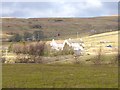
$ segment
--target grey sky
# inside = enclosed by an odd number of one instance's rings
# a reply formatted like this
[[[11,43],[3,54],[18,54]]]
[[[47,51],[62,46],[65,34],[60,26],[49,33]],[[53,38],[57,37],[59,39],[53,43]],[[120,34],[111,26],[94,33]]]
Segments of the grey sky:
[[[88,2],[3,2],[2,5],[2,17],[15,17],[26,18],[43,17],[92,17],[99,16],[114,15],[118,14],[118,3],[116,2],[102,2],[98,0],[96,0],[93,2],[91,2],[91,0],[86,1]]]

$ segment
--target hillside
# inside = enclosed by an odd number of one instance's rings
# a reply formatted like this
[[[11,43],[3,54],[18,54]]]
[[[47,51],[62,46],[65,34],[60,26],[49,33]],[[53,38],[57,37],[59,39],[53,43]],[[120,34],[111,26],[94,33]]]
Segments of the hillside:
[[[111,60],[116,60],[116,56],[118,53],[118,36],[120,33],[117,31],[113,31],[115,32],[110,32],[99,34],[94,35],[90,36],[84,37],[81,38],[84,42],[85,46],[84,50],[83,55],[78,58],[79,61],[83,63],[89,64],[93,64],[92,60],[93,58],[98,56],[100,49],[101,49],[102,60],[106,62],[103,63],[110,63]],[[75,59],[74,60],[74,55],[68,54],[70,55],[62,55],[62,58],[60,54],[59,56],[59,53],[53,55],[52,57],[48,55],[51,55],[51,52],[49,52],[51,48],[50,49],[50,45],[49,47],[51,41],[47,41],[46,43],[47,47],[47,52],[46,50],[44,51],[49,53],[50,54],[46,54],[49,56],[44,55],[46,56],[41,56],[41,57],[43,61],[42,63],[52,64],[55,63],[59,64],[62,63],[74,63]],[[8,47],[14,44],[18,44],[20,45],[24,43],[18,42],[11,43],[9,42],[7,43],[3,42],[3,47]],[[10,52],[7,57],[8,58],[14,58],[12,59],[13,61],[15,56],[16,58],[16,54],[12,52],[12,53]],[[34,43],[35,45],[35,42],[26,42],[27,45],[31,44],[29,43]],[[63,42],[63,40],[54,40],[57,42]],[[22,57],[26,55],[22,54],[20,55],[22,56],[18,55],[18,56]],[[74,38],[74,40],[79,40],[80,38]],[[88,62],[85,60],[89,60]],[[107,47],[110,46],[112,47]],[[5,57],[7,56],[2,56]],[[107,61],[106,59],[107,57]]]
[[[86,18],[30,18],[26,19],[16,18],[2,18],[2,29],[3,33],[21,33],[21,34],[26,31],[31,32],[38,30],[42,30],[44,33],[45,37],[52,38],[57,38],[58,33],[61,35],[58,37],[75,36],[76,36],[77,31],[80,36],[87,35],[91,35],[93,34],[106,32],[118,30],[118,17],[116,16],[108,16],[106,17],[102,17]]]

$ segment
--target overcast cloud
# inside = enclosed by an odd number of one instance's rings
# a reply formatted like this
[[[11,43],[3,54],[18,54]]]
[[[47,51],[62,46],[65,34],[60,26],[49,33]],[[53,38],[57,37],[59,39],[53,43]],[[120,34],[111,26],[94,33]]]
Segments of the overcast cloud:
[[[93,17],[100,16],[113,15],[117,15],[118,13],[118,3],[116,2],[101,2],[100,0],[96,0],[93,2],[92,0],[88,0],[85,2],[63,2],[65,1],[59,2],[3,2],[2,5],[2,14],[1,12],[2,17],[13,17],[26,18],[43,17]]]

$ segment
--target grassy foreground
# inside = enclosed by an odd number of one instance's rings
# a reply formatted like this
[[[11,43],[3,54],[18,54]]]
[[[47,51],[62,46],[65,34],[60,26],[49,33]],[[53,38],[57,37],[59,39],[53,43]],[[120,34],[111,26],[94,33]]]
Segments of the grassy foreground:
[[[118,87],[118,67],[114,65],[98,65],[100,66],[92,65],[71,65],[52,65],[34,64],[3,64],[3,70],[2,75],[3,73],[3,79],[2,84],[3,88],[114,88]]]

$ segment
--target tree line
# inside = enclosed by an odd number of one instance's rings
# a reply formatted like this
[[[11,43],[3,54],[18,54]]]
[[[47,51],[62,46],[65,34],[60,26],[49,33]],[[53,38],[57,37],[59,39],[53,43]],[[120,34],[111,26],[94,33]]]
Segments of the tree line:
[[[35,31],[32,33],[28,32],[24,32],[23,35],[22,35],[18,33],[14,34],[9,40],[10,42],[14,42],[25,41],[39,41],[44,38],[44,34],[43,31]]]

